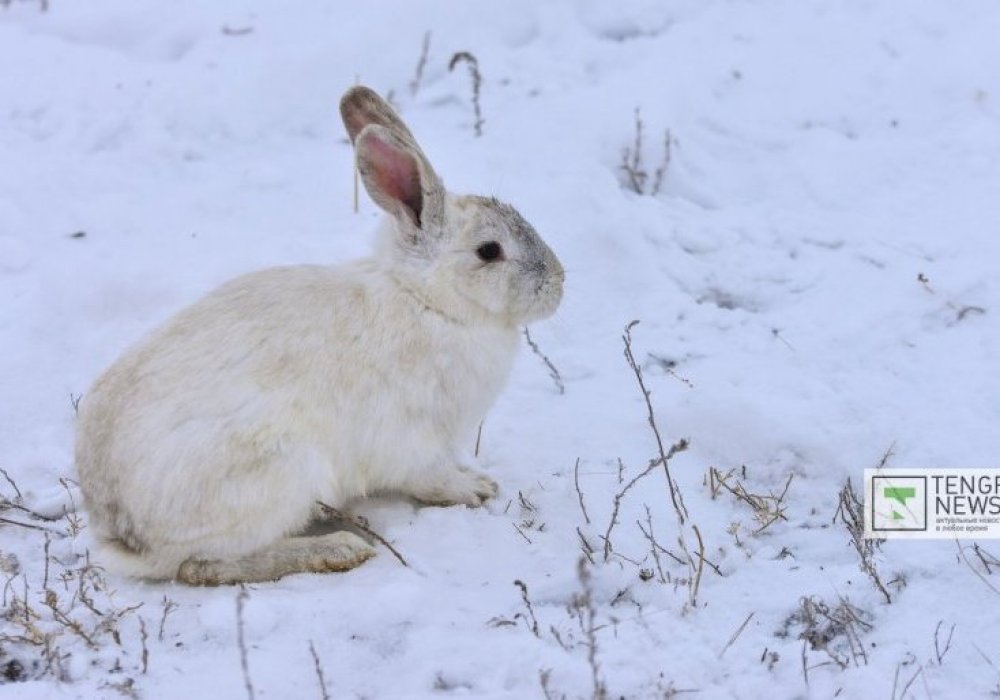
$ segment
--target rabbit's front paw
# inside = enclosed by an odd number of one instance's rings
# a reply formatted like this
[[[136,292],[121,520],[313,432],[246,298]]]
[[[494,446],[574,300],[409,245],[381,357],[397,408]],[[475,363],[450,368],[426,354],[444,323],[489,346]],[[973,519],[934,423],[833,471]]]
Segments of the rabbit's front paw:
[[[434,481],[423,483],[410,491],[411,495],[424,504],[436,506],[467,505],[473,507],[482,506],[487,500],[496,496],[499,487],[496,482],[484,474],[465,467],[460,467],[437,475]]]

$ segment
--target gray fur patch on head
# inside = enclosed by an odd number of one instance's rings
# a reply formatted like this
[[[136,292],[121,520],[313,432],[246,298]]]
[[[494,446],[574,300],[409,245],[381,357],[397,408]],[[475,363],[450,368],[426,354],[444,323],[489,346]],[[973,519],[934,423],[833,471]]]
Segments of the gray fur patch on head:
[[[518,261],[521,268],[528,271],[544,272],[546,268],[546,259],[552,255],[534,228],[513,206],[494,197],[473,197],[481,207],[497,217],[502,225],[523,248],[525,254]]]

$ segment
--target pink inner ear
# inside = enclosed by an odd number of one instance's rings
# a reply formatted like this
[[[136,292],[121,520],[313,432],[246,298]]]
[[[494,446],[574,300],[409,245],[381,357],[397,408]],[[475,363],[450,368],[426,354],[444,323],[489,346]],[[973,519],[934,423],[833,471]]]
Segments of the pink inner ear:
[[[374,167],[374,184],[386,196],[401,203],[409,209],[419,226],[422,207],[422,194],[418,164],[412,156],[373,136],[367,140],[371,161]]]

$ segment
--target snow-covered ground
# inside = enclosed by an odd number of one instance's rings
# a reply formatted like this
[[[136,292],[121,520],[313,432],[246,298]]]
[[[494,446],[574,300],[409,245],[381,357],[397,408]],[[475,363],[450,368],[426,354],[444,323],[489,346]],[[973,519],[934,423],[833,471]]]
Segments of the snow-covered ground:
[[[789,698],[974,698],[1000,695],[1000,544],[891,540],[870,556],[891,603],[864,571],[837,506],[844,483],[884,460],[892,466],[997,466],[1000,413],[1000,70],[1000,6],[990,0],[942,2],[655,0],[331,2],[58,0],[0,2],[0,464],[1,517],[42,530],[0,522],[0,697],[284,698],[593,697],[605,686],[608,697]],[[88,567],[85,513],[44,521],[73,507],[73,401],[122,350],[173,312],[241,271],[294,262],[337,262],[367,254],[379,213],[366,197],[353,213],[351,153],[335,108],[341,92],[358,79],[390,95],[452,190],[493,194],[514,203],[557,251],[568,272],[561,312],[531,332],[566,384],[560,395],[539,357],[525,347],[509,387],[485,423],[478,463],[501,484],[501,496],[481,510],[420,508],[398,499],[363,500],[353,508],[409,560],[406,568],[387,551],[349,574],[296,576],[240,590],[131,582]],[[658,455],[641,392],[623,354],[623,329],[636,318],[632,342],[665,444],[690,440],[670,464],[691,518],[680,527],[659,466],[624,493],[606,546],[616,495]],[[477,139],[468,65],[447,66],[458,50],[479,59],[483,132]],[[622,152],[634,146],[639,108],[645,195],[631,191]],[[696,592],[687,564],[650,553],[653,539],[684,561],[678,533],[702,571]],[[671,149],[658,193],[651,193],[669,129]],[[714,468],[750,497],[740,500],[708,474]],[[424,37],[430,35],[422,78],[414,83]],[[772,496],[755,519],[753,496]]]

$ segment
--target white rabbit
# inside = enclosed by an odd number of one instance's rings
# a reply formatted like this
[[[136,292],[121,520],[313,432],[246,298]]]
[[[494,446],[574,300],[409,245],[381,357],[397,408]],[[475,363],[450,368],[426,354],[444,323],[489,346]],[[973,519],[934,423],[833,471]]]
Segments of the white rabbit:
[[[387,103],[365,86],[346,92],[339,106],[366,190],[389,215],[375,257],[333,267],[307,265],[267,269],[232,280],[177,315],[120,358],[101,376],[80,404],[75,460],[100,560],[114,571],[138,577],[210,584],[271,580],[293,572],[347,570],[375,554],[372,547],[350,531],[304,537],[318,500],[335,506],[372,492],[397,492],[430,504],[479,506],[498,491],[494,480],[459,463],[475,429],[505,383],[519,344],[519,325],[552,315],[561,300],[564,271],[551,249],[513,208],[492,198],[449,194],[404,124]]]

